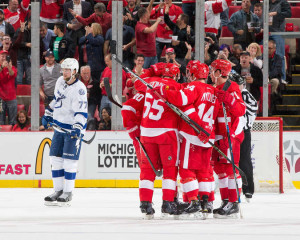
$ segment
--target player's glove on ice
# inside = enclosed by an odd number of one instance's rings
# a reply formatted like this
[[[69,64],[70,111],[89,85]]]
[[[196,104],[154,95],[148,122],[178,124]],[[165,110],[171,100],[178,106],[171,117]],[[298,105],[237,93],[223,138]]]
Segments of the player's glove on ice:
[[[217,93],[217,98],[218,98],[220,102],[222,102],[226,105],[232,107],[233,107],[236,100],[235,99],[229,92],[221,90],[220,89]]]
[[[80,138],[81,136],[82,126],[79,124],[75,124],[71,127],[73,128],[70,133],[71,138]]]
[[[137,138],[135,137],[140,137],[140,129],[138,125],[136,125],[132,127],[127,127],[126,129],[131,139],[134,140]]]
[[[206,132],[205,134],[202,130],[200,133],[198,136],[198,137],[200,140],[201,141],[205,144],[209,141],[209,138],[212,132],[213,128],[214,127],[207,125],[203,125],[202,127]]]
[[[45,116],[45,114],[42,118],[42,124],[46,130],[47,129],[49,128],[47,127],[51,127],[53,123],[53,117],[49,116]]]

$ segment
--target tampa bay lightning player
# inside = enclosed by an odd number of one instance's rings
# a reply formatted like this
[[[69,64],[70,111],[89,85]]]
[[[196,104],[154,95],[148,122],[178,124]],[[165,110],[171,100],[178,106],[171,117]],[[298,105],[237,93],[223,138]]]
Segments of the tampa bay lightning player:
[[[74,188],[78,162],[81,146],[81,140],[85,132],[87,119],[87,90],[84,84],[76,77],[79,67],[77,60],[73,58],[67,58],[62,62],[61,67],[63,75],[57,79],[54,94],[54,98],[45,112],[45,114],[42,119],[42,123],[46,129],[53,124],[54,132],[50,149],[50,162],[52,166],[52,175],[54,190],[55,192],[45,198],[45,205],[57,205],[61,206],[66,205],[70,205],[70,201],[72,200],[72,192]]]

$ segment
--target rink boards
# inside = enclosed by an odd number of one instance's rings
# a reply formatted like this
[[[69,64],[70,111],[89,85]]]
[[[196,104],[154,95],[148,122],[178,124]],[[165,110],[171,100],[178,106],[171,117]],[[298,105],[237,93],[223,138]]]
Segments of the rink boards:
[[[126,187],[138,187],[139,169],[138,163],[132,142],[125,131],[98,131],[94,140],[90,145],[82,144],[76,183],[76,187],[114,187],[119,188]],[[24,133],[18,132],[0,132],[0,150],[1,154],[0,161],[0,187],[52,187],[51,174],[51,167],[49,161],[49,149],[53,132],[28,132]],[[291,149],[297,152],[299,133],[288,133],[288,139],[284,140],[286,146],[289,143],[286,156],[292,175],[291,180],[296,187],[300,189],[300,174],[294,166],[300,165],[299,155],[293,155],[291,159],[289,153]],[[265,157],[259,159],[264,150],[257,145],[253,147],[253,151],[254,161],[264,161]],[[89,140],[92,136],[93,132],[87,132],[84,138]],[[276,175],[278,170],[275,163],[271,171]],[[155,187],[161,187],[161,179],[155,182]],[[255,138],[259,138],[259,136],[254,136],[252,143],[255,144]],[[259,171],[264,172],[265,166]],[[268,179],[263,179],[263,181],[268,181]]]

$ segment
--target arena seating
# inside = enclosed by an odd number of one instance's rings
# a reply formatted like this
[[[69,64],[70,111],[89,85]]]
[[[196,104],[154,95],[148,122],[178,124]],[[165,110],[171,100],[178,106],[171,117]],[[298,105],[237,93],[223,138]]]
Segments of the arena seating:
[[[13,127],[11,126],[13,125],[0,125],[0,131],[3,132],[7,132],[11,131]]]

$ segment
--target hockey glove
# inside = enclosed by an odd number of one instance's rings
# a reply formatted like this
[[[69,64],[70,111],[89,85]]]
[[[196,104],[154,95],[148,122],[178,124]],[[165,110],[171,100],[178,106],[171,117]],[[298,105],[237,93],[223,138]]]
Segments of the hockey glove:
[[[153,95],[155,99],[159,99],[156,94],[155,92],[157,92],[163,97],[167,96],[166,95],[166,92],[169,88],[169,86],[165,85],[160,85],[162,86],[158,86],[152,89],[151,90],[151,95]]]
[[[226,105],[232,107],[233,107],[234,104],[236,100],[235,99],[229,92],[221,90],[220,89],[217,93],[217,98],[218,98],[220,102],[222,102]]]
[[[42,118],[42,124],[46,130],[47,129],[49,128],[47,127],[51,127],[53,124],[53,117],[49,116],[45,116],[45,114]]]
[[[72,128],[73,128],[70,133],[71,138],[80,138],[81,136],[82,126],[80,124],[76,123],[77,124],[73,124]]]
[[[208,133],[208,135],[206,134],[202,131],[200,133],[198,136],[198,137],[202,143],[203,142],[205,145],[209,140],[209,138],[212,132],[213,128],[214,127],[207,125],[203,125],[205,126],[202,126],[204,130]]]
[[[129,127],[126,128],[126,131],[127,129],[129,135],[132,140],[136,140],[136,137],[140,137],[140,129],[138,125],[135,125],[135,126],[131,128]]]

